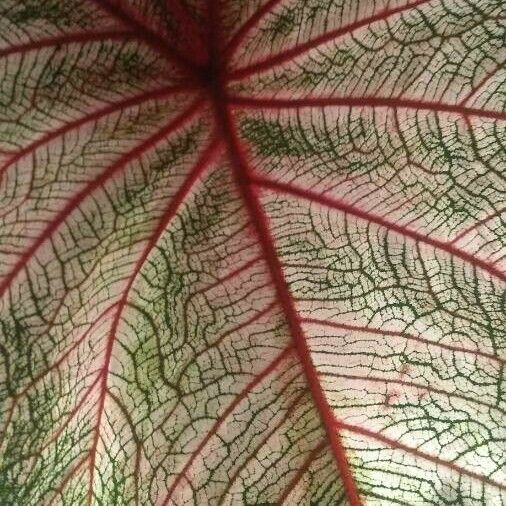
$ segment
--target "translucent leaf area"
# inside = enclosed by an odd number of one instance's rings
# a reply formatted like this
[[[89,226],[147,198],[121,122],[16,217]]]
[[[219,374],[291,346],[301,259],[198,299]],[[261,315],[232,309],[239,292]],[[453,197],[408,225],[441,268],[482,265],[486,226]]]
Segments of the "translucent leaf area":
[[[506,340],[506,24],[504,0],[0,0],[0,506],[391,506],[506,506],[505,352]]]

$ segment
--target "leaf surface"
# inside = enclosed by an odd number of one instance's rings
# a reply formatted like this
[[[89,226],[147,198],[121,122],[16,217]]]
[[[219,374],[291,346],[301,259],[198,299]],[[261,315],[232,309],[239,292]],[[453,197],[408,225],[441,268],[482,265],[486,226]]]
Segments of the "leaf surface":
[[[0,504],[33,505],[435,505],[506,505],[504,362],[506,257],[505,253],[506,27],[501,0],[91,0],[0,0]]]

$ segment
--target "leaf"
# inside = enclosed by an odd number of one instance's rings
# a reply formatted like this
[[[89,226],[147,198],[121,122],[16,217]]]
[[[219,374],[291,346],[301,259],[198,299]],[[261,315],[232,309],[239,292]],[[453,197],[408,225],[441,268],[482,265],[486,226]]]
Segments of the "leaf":
[[[497,0],[0,0],[0,334],[0,505],[391,505],[504,505],[506,501],[504,361],[505,333],[505,134],[506,116],[504,4]]]

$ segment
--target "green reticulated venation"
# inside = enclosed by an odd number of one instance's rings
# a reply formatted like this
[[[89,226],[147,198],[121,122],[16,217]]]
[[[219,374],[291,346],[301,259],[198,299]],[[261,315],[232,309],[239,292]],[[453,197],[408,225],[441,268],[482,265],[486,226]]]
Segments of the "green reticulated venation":
[[[504,356],[505,340],[506,78],[506,25],[502,0],[0,0],[0,504],[29,506],[360,505],[506,506]]]

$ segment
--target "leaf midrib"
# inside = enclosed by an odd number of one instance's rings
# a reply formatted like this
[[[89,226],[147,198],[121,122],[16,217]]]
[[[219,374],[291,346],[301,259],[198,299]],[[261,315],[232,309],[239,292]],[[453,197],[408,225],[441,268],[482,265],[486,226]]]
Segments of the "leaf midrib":
[[[210,9],[211,31],[210,35],[211,57],[211,66],[215,71],[215,86],[212,90],[212,99],[214,107],[216,123],[221,129],[236,186],[243,201],[269,271],[273,285],[286,318],[289,331],[321,421],[349,502],[351,506],[361,506],[362,503],[336,423],[336,418],[329,404],[321,386],[292,296],[288,287],[269,227],[268,219],[260,202],[258,194],[253,185],[254,175],[242,150],[236,130],[227,95],[227,61],[220,61],[223,48],[220,23],[219,0],[211,0]]]

